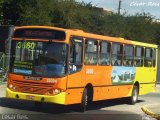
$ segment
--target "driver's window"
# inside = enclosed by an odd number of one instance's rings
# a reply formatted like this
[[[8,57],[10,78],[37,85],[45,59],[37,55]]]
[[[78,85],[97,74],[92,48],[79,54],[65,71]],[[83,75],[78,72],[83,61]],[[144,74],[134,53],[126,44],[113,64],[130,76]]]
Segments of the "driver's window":
[[[70,61],[69,68],[69,73],[72,73],[80,71],[82,68],[82,55],[83,51],[82,53],[83,43],[83,39],[78,37],[72,37],[70,40],[70,59],[69,63]]]

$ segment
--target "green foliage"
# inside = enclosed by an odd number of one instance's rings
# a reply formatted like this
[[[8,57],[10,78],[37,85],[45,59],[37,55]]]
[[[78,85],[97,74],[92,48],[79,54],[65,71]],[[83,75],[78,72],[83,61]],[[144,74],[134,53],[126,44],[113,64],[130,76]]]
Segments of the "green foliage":
[[[42,25],[46,24],[49,25],[51,24],[50,19],[49,13],[51,9],[51,4],[47,1],[52,1],[50,0],[17,0],[6,0],[4,3],[2,8],[4,17],[4,24],[21,25]]]
[[[84,30],[84,31],[93,33],[98,34],[111,36],[118,37],[125,37],[123,38],[139,41],[153,43],[159,43],[160,39],[160,24],[156,22],[153,22],[153,18],[150,14],[142,13],[137,13],[136,15],[132,15],[132,16],[124,14],[125,15],[117,15],[119,14],[105,12],[102,8],[98,8],[92,5],[92,3],[77,2],[74,0],[0,0],[0,12],[3,16],[4,17],[1,16],[0,20],[2,24],[23,25],[45,25],[61,27],[65,28],[80,29]]]
[[[0,1],[0,25],[3,20],[3,14],[2,10],[3,2],[5,1],[1,0]]]

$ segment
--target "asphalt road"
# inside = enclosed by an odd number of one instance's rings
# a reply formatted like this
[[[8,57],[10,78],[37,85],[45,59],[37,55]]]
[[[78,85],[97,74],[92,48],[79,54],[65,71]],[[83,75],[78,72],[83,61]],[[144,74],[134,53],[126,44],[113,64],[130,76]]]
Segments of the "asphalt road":
[[[140,120],[144,120],[145,116],[143,112],[141,111],[141,107],[147,104],[154,104],[159,103],[160,99],[160,87],[157,88],[156,92],[151,93],[147,95],[141,96],[140,96],[137,104],[135,105],[130,105],[128,104],[126,99],[120,99],[110,100],[104,101],[94,102],[92,106],[91,105],[85,113],[83,113],[79,112],[78,107],[78,105],[63,106],[51,104],[43,104],[42,108],[38,109],[34,107],[34,102],[24,101],[20,101],[8,99],[2,96],[4,96],[5,89],[4,85],[0,87],[0,114],[0,119],[7,120],[35,120],[85,120],[83,119],[92,120]]]

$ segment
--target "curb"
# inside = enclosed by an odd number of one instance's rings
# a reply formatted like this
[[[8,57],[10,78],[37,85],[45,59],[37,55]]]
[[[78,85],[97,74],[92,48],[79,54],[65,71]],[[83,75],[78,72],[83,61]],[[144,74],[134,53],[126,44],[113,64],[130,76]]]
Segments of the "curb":
[[[146,106],[143,106],[141,109],[144,113],[152,117],[153,118],[157,118],[155,119],[160,120],[160,114],[157,114],[148,109]]]

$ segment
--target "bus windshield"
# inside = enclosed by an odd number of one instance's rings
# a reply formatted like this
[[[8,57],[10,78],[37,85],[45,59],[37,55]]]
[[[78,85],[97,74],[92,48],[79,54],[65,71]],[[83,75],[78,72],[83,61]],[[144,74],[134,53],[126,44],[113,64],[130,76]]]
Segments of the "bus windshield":
[[[49,42],[45,42],[27,41],[14,41],[16,40],[12,41],[12,46],[11,55],[12,53],[11,61],[11,65],[10,72],[13,73],[24,75],[29,75],[45,77],[50,77],[63,76],[66,74],[66,70],[67,52],[67,45],[63,43]]]

